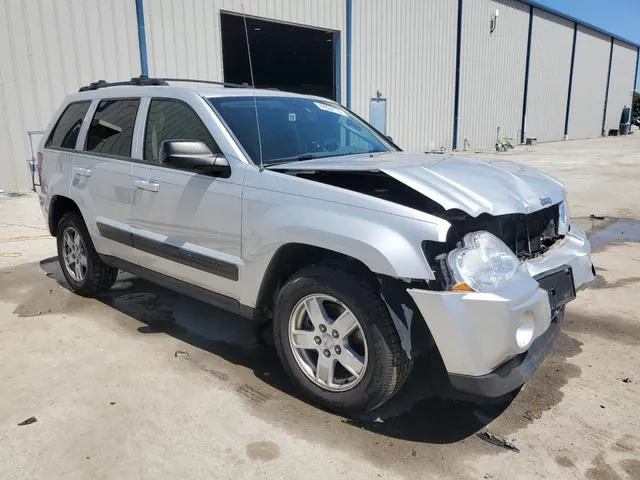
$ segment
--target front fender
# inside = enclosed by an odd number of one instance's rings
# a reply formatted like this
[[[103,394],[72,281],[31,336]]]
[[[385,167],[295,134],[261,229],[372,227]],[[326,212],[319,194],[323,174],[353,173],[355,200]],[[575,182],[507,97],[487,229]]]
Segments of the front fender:
[[[443,226],[422,221],[332,202],[269,191],[246,189],[244,199],[242,244],[244,263],[242,278],[241,304],[255,306],[262,280],[274,255],[284,245],[292,243],[314,246],[329,250],[354,258],[368,267],[372,272],[392,277],[431,280],[435,278],[421,248],[422,240],[440,237]]]

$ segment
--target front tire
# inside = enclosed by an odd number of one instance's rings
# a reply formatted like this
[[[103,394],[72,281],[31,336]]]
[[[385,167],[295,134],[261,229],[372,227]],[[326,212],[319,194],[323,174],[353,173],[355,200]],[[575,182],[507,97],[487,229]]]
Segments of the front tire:
[[[93,296],[102,291],[109,289],[116,281],[118,270],[103,263],[96,252],[85,224],[79,213],[69,212],[63,215],[56,228],[58,256],[62,271],[72,291],[83,296]]]
[[[353,272],[348,272],[330,265],[316,265],[304,269],[293,275],[280,291],[276,301],[274,324],[274,340],[280,358],[286,372],[302,393],[315,403],[329,410],[346,415],[373,410],[397,392],[407,379],[412,363],[401,346],[400,340],[388,310],[375,283]]]

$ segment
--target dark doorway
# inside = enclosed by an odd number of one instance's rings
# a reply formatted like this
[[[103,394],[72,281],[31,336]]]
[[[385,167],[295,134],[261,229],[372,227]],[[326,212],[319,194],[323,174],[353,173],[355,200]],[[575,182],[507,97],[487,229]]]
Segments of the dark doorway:
[[[247,17],[245,34],[245,19],[239,15],[221,13],[221,24],[224,82],[251,84],[246,38],[248,33],[255,84],[256,88],[275,88],[286,91],[316,95],[337,100],[336,63],[338,32],[304,27]]]

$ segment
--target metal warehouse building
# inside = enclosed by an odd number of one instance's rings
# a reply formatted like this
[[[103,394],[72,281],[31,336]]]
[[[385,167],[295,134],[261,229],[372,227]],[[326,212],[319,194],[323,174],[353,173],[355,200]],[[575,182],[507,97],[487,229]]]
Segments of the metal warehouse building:
[[[65,95],[99,78],[114,81],[141,75],[250,82],[246,40],[248,36],[256,85],[315,94],[337,100],[390,135],[405,150],[492,148],[497,138],[508,137],[516,143],[530,137],[542,141],[595,137],[618,126],[623,106],[631,106],[638,61],[639,46],[530,1],[496,0],[72,0],[63,3],[46,0],[0,0],[0,190],[31,189],[29,162],[31,155],[28,131],[43,131]],[[35,145],[39,140],[37,132],[31,134]]]

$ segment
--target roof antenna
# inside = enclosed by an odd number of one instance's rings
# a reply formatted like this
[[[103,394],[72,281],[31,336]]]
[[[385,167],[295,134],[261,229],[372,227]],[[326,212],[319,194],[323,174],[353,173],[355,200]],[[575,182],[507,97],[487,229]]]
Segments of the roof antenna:
[[[264,171],[263,162],[263,154],[259,121],[259,118],[257,105],[257,101],[255,89],[255,83],[252,65],[251,53],[250,48],[248,31],[246,17],[244,10],[244,3],[243,1],[242,7],[245,35],[247,47],[251,84],[253,91],[254,107],[256,120],[257,134],[258,138],[259,156],[259,165],[260,171]]]

